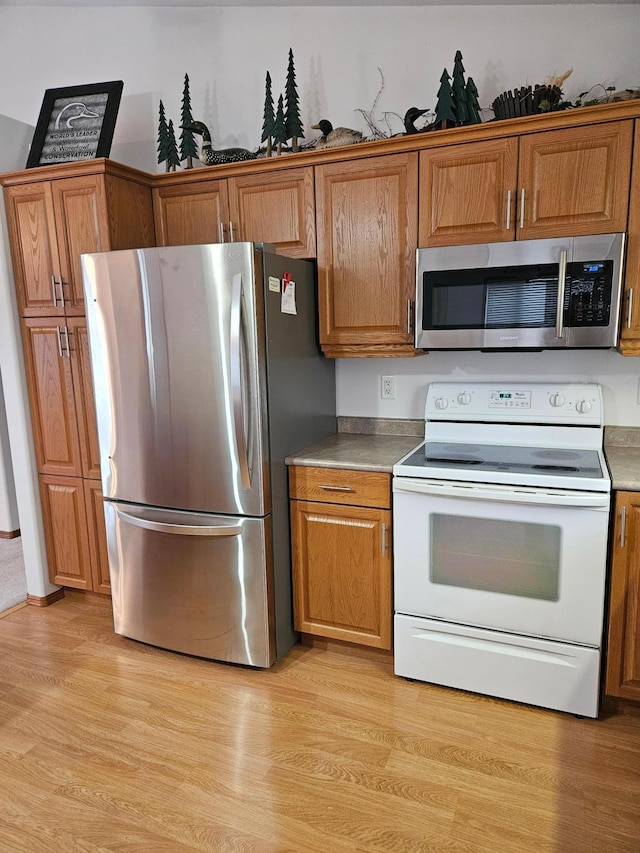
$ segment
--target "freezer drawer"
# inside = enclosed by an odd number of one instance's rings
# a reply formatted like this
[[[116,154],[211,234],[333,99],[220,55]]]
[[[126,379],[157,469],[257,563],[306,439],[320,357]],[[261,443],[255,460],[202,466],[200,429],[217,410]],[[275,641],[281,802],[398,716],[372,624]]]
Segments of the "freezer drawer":
[[[242,518],[173,511],[106,501],[105,511],[115,633],[159,647],[212,659],[260,667],[269,667],[275,661],[271,552],[271,518]]]

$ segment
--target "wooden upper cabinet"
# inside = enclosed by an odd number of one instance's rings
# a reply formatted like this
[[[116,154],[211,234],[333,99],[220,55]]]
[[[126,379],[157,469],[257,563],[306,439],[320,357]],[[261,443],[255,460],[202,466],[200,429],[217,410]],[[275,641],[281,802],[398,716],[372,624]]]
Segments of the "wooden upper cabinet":
[[[229,210],[227,180],[209,180],[197,182],[174,184],[153,189],[153,198],[157,244],[162,246],[199,244],[223,242],[229,239]]]
[[[82,463],[82,473],[84,477],[100,480],[100,460],[95,405],[92,380],[89,344],[85,317],[69,318],[66,325],[69,335],[69,358],[71,363]]]
[[[510,241],[514,239],[515,205],[517,182],[518,141],[513,137],[425,150],[420,153],[419,215],[419,243],[420,247],[459,245],[484,242]]]
[[[521,239],[584,235],[626,231],[628,210],[633,130],[633,122],[629,120],[592,126],[577,127],[524,135],[520,142],[517,236]]]
[[[418,154],[412,152],[331,163],[316,167],[316,196],[319,296],[320,342],[325,354],[335,357],[358,356],[413,355],[413,303],[415,288],[415,259],[417,244],[418,180]]]
[[[640,120],[637,120],[636,126],[631,177],[630,200],[627,233],[625,276],[625,289],[621,321],[620,350],[625,355],[640,356]]]
[[[291,257],[312,258],[316,256],[314,176],[312,167],[300,168],[228,178],[230,214],[237,240],[260,241],[275,245],[279,254]]]
[[[23,316],[54,315],[64,315],[64,309],[59,284],[60,269],[51,184],[47,182],[37,182],[32,184],[10,187],[5,190],[6,209],[19,311]]]
[[[612,566],[609,608],[609,621],[605,692],[609,695],[627,699],[640,700],[640,493],[620,492],[616,496],[616,516],[613,534]]]
[[[56,475],[82,476],[82,458],[77,423],[76,397],[74,391],[71,358],[66,356],[67,340],[64,321],[31,318],[23,321],[23,339],[37,466],[40,473]]]
[[[110,579],[102,489],[100,482],[95,480],[83,480],[91,567],[92,585],[93,591],[104,594],[111,594]]]
[[[33,180],[33,175],[25,171],[24,182],[11,184],[4,189],[19,309],[22,316],[71,316],[84,314],[83,286],[79,256],[83,253],[154,245],[152,204],[150,186],[101,171],[96,173],[45,180]]]
[[[111,248],[106,211],[106,198],[102,176],[92,175],[84,177],[72,178],[52,182],[53,201],[59,250],[60,270],[65,300],[65,314],[70,315],[84,314],[84,304],[83,285],[80,258],[81,253],[108,251]]]

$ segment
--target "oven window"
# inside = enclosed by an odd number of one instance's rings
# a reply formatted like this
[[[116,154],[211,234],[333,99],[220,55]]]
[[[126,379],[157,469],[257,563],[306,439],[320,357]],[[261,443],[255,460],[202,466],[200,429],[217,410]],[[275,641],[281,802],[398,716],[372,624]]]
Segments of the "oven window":
[[[430,578],[432,583],[551,601],[559,600],[560,559],[561,555],[561,529],[557,525],[463,517],[455,515],[431,514]]]

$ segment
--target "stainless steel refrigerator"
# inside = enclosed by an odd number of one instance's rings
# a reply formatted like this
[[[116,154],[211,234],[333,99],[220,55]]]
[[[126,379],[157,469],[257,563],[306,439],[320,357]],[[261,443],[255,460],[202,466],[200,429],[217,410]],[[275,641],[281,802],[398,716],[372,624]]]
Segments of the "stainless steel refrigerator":
[[[277,256],[272,247],[248,242],[116,251],[81,256],[96,406],[115,632],[160,647],[217,660],[268,668],[292,646],[298,637],[293,629],[286,456],[336,430],[334,364],[320,355],[317,343],[314,263]]]

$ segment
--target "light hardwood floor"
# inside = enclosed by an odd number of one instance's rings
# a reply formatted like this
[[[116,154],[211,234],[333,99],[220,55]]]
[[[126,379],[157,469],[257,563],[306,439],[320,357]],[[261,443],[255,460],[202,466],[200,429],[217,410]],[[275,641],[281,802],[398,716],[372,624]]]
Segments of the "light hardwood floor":
[[[390,659],[299,646],[268,672],[186,658],[113,635],[109,600],[72,592],[49,608],[23,607],[0,621],[0,851],[166,853],[177,851],[231,851],[245,853],[522,853],[638,853],[640,849],[640,708],[607,706],[597,722],[401,679],[393,675]]]

